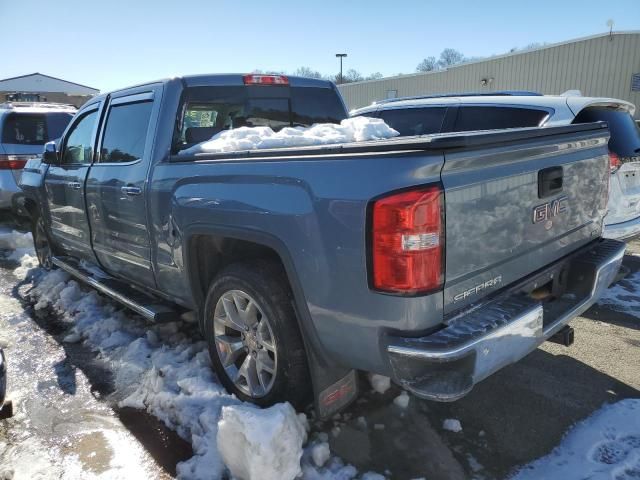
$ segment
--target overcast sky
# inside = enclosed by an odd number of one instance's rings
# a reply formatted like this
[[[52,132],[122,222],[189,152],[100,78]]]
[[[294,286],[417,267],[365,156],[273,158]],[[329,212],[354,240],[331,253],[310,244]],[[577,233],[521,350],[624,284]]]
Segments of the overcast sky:
[[[181,74],[216,72],[248,72],[254,69],[292,71],[303,65],[325,73],[335,73],[339,69],[335,53],[348,53],[344,69],[353,68],[364,74],[380,72],[386,76],[401,73],[413,73],[420,60],[427,56],[437,56],[445,47],[452,47],[471,57],[504,53],[513,47],[522,47],[533,42],[558,42],[605,32],[609,18],[615,21],[614,30],[640,30],[640,0],[472,1],[369,1],[327,0],[316,1],[262,0],[110,0],[99,2],[88,0],[0,0],[0,37],[3,45],[0,78],[39,72],[94,87],[106,91],[136,83]]]

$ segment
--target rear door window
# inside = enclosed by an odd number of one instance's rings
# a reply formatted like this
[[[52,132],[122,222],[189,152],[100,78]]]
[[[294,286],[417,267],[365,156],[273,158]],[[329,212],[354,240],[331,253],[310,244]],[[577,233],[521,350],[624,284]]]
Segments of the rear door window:
[[[593,107],[582,110],[574,119],[573,123],[585,123],[601,121],[607,122],[610,132],[609,149],[621,157],[635,157],[640,155],[640,128],[627,111],[612,109],[614,108]]]
[[[447,107],[427,107],[425,108],[414,108],[383,110],[379,112],[379,117],[383,119],[390,127],[396,130],[403,136],[410,136],[440,133],[447,110]]]
[[[468,131],[531,127],[535,127],[540,125],[548,115],[547,111],[538,109],[511,107],[481,106],[463,106],[458,109],[458,114],[454,131]]]
[[[59,138],[73,116],[69,113],[9,113],[5,118],[2,133],[2,143],[10,144],[31,145],[43,145],[47,142]]]
[[[100,163],[107,163],[131,162],[142,158],[146,141],[153,101],[124,104],[118,104],[111,106],[108,115],[101,150]]]

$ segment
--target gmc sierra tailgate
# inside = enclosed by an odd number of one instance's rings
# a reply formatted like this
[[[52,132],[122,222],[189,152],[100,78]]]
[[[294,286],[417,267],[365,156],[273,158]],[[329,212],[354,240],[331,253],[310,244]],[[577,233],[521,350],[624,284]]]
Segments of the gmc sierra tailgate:
[[[478,301],[569,254],[600,236],[607,203],[609,175],[609,161],[607,147],[609,135],[604,123],[568,127],[556,127],[545,129],[520,129],[500,132],[493,140],[490,133],[482,132],[466,137],[464,144],[446,151],[442,179],[445,195],[446,240],[444,306],[447,314]]]

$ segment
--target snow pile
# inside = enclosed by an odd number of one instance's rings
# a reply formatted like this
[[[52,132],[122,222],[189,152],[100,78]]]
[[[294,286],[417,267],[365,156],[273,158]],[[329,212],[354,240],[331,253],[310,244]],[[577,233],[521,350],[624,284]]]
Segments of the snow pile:
[[[24,248],[28,248],[32,249],[33,245],[32,237],[31,233],[24,233],[4,228],[0,228],[0,249],[7,250],[17,250]]]
[[[6,258],[13,261],[24,263],[23,269],[16,273],[22,279],[25,275],[27,270],[37,265],[37,260],[32,256],[34,251],[32,237],[31,233],[24,233],[14,230],[10,230],[0,226],[0,250],[9,251],[10,253]]]
[[[225,463],[233,476],[241,480],[292,480],[301,473],[300,462],[303,453],[302,446],[307,436],[305,426],[307,422],[300,419],[291,405],[287,403],[275,405],[267,409],[261,410],[255,407],[246,405],[223,406],[221,419],[218,424],[217,442],[219,450]]]
[[[180,152],[180,154],[211,153],[218,153],[249,150],[336,144],[385,139],[398,136],[399,132],[391,128],[381,119],[365,117],[356,117],[344,120],[339,124],[315,124],[310,127],[287,127],[275,132],[269,127],[242,127],[221,132],[210,139]]]
[[[62,321],[70,325],[65,341],[82,342],[95,351],[111,368],[120,405],[146,410],[191,443],[194,453],[193,457],[177,466],[178,477],[187,479],[208,479],[225,478],[225,462],[237,478],[248,478],[293,478],[301,471],[303,480],[349,480],[358,477],[357,469],[336,457],[330,457],[329,447],[318,447],[316,440],[301,450],[306,435],[304,414],[296,417],[291,406],[281,404],[269,409],[260,410],[228,394],[218,382],[211,368],[206,344],[195,331],[194,325],[184,322],[151,325],[90,289],[83,289],[62,270],[47,272],[36,270],[30,294],[37,310],[52,309]]]
[[[406,409],[408,406],[410,401],[410,397],[406,391],[404,391],[394,399],[393,403],[397,406],[402,409]]]
[[[462,430],[462,426],[460,421],[456,419],[445,419],[443,422],[443,429],[456,433],[461,432]]]
[[[614,285],[607,289],[597,303],[601,305],[605,305],[609,308],[635,317],[640,319],[640,272],[637,272],[621,280]]]
[[[178,466],[178,474],[184,478],[215,478],[221,476],[225,468],[216,446],[217,425],[221,407],[240,402],[226,393],[216,380],[212,372],[205,341],[195,341],[176,323],[149,326],[141,319],[125,312],[93,291],[86,292],[62,270],[55,270],[43,275],[32,290],[36,310],[51,308],[56,311],[61,319],[72,326],[66,338],[75,341],[81,339],[111,365],[114,373],[116,388],[121,398],[121,405],[147,410],[192,443],[195,456]]]
[[[328,442],[321,442],[311,447],[311,455],[315,465],[321,467],[329,460],[330,456],[330,448]]]
[[[383,395],[390,387],[391,383],[390,378],[382,375],[370,373],[368,376],[373,390]]]
[[[627,479],[640,478],[640,399],[626,399],[614,404],[606,406],[584,421],[576,425],[564,439],[561,444],[548,455],[522,468],[512,479],[517,480],[533,480],[549,478],[566,479],[572,478],[607,479]]]

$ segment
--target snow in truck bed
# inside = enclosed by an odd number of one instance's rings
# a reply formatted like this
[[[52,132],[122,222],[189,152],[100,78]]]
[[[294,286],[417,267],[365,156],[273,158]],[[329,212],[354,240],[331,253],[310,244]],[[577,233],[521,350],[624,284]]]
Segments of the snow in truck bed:
[[[250,150],[337,144],[386,139],[398,136],[399,132],[391,128],[381,119],[365,117],[356,117],[343,120],[340,124],[315,124],[310,127],[286,127],[276,132],[269,127],[242,127],[221,132],[217,134],[209,140],[202,142],[180,152],[180,154],[213,153],[219,153]]]

